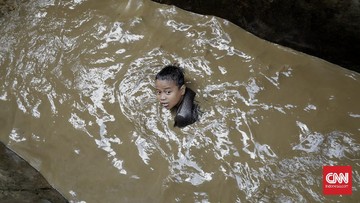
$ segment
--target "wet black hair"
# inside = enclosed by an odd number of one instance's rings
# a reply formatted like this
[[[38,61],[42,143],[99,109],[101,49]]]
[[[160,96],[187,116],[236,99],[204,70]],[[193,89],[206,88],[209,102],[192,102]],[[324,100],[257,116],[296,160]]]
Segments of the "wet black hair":
[[[174,81],[179,88],[183,85],[184,85],[184,74],[183,69],[178,66],[174,65],[166,65],[160,72],[159,71],[155,77],[155,80],[163,80]]]

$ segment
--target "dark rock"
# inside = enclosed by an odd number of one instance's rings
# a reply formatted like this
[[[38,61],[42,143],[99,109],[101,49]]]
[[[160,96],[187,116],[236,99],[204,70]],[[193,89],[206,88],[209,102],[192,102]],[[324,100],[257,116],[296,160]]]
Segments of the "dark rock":
[[[52,188],[42,175],[36,170],[32,167],[24,160],[12,151],[6,147],[3,143],[0,143],[0,202],[3,203],[64,203],[68,202],[59,192]]]
[[[345,68],[360,72],[360,61],[357,54],[360,53],[360,3],[357,1],[349,1],[335,0],[331,1],[323,0],[316,1],[302,0],[293,1],[283,0],[260,0],[256,1],[250,0],[152,0],[156,2],[174,5],[183,9],[197,13],[217,16],[228,20],[255,35],[268,41],[282,45],[321,58]]]

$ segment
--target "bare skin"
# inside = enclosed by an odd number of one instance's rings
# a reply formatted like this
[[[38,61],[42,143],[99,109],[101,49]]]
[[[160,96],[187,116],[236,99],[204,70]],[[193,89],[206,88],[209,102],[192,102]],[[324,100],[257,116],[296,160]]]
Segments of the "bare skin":
[[[182,100],[185,93],[185,89],[186,89],[185,85],[180,86],[179,88],[175,82],[176,81],[164,80],[157,80],[156,79],[155,84],[157,99],[163,107],[170,110],[171,109],[178,105]]]

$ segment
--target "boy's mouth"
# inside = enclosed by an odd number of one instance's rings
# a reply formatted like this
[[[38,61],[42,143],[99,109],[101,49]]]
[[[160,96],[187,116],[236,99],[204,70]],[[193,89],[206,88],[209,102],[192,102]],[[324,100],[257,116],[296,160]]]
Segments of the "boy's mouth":
[[[164,108],[168,108],[169,104],[167,103],[161,103],[161,104]]]

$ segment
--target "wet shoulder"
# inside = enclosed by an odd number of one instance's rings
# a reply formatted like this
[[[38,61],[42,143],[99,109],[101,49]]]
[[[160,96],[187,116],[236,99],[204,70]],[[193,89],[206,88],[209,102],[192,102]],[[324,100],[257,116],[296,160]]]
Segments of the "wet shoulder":
[[[175,122],[174,126],[179,127],[181,128],[186,126],[192,124],[198,120],[198,112],[197,114],[198,109],[198,105],[194,103],[194,99],[196,94],[194,91],[189,88],[187,88],[182,102],[178,108],[177,111],[175,118]]]

